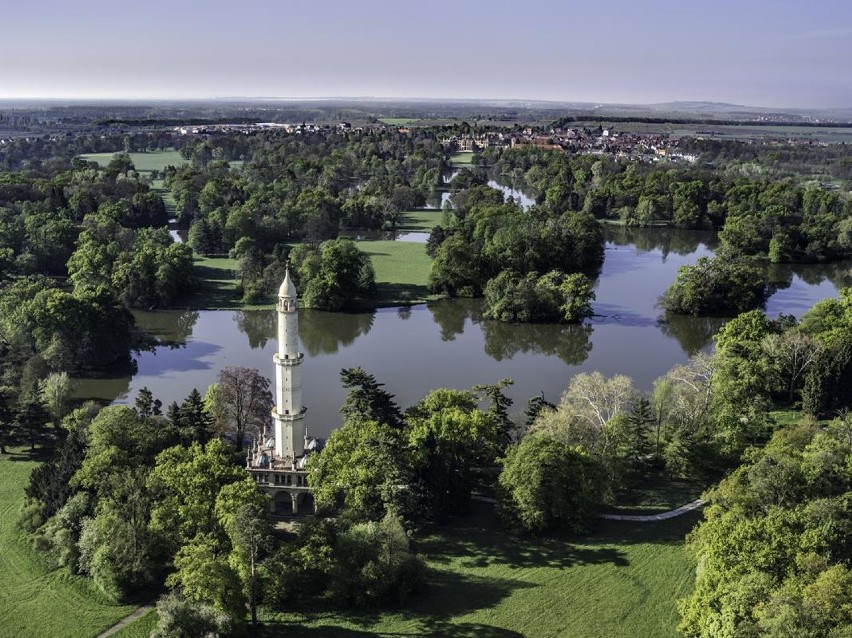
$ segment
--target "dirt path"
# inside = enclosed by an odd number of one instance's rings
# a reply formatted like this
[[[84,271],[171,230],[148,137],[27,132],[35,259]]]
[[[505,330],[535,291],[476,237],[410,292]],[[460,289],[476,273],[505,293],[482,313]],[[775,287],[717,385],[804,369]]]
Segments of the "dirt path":
[[[697,509],[704,505],[705,501],[701,499],[696,500],[675,509],[660,513],[651,515],[633,515],[611,514],[603,514],[601,517],[608,520],[631,521],[636,522],[652,522],[665,520],[676,517]]]
[[[141,607],[96,637],[97,638],[106,638],[113,635],[153,609],[155,608],[151,605],[147,605],[142,607]]]
[[[698,499],[675,509],[651,515],[602,514],[601,518],[608,520],[628,521],[639,522],[652,522],[670,519],[684,514],[697,509],[704,505],[706,501],[699,499]],[[494,504],[496,503],[496,499],[489,497],[477,495],[472,495],[472,500]]]

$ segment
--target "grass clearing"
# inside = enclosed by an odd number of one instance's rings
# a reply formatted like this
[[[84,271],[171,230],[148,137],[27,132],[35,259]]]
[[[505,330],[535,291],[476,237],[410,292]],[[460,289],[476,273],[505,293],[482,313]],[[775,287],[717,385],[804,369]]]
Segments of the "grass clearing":
[[[469,151],[467,152],[459,152],[455,153],[450,156],[450,161],[453,166],[468,166],[472,164],[472,160],[474,153]]]
[[[438,209],[418,209],[402,213],[402,219],[397,230],[408,232],[430,232],[433,227],[440,224],[442,217],[442,211]]]
[[[417,542],[416,550],[426,559],[431,572],[426,590],[403,609],[363,611],[339,611],[319,603],[302,613],[268,615],[265,636],[320,637],[356,637],[402,635],[502,638],[552,636],[595,638],[675,638],[678,619],[676,600],[690,593],[694,576],[694,563],[684,550],[683,538],[700,516],[694,513],[659,523],[608,522],[590,536],[578,539],[558,537],[532,539],[511,537],[499,528],[490,507],[479,503],[474,514],[432,532]]]
[[[647,515],[661,513],[680,507],[697,499],[715,481],[708,477],[698,477],[688,479],[668,476],[663,470],[638,477],[634,483],[617,495],[617,505],[607,510],[613,513],[629,515]]]
[[[169,150],[165,151],[139,152],[128,153],[137,171],[141,173],[150,172],[156,170],[161,171],[167,166],[171,165],[176,167],[189,163],[175,150]],[[89,161],[95,161],[101,166],[107,166],[112,159],[115,153],[93,153],[80,155],[81,157]]]
[[[356,242],[359,249],[370,255],[376,275],[377,295],[374,301],[377,306],[398,305],[424,302],[431,298],[427,288],[428,278],[431,266],[431,260],[425,251],[425,244],[392,240],[381,240],[373,241],[365,240]]]
[[[236,273],[238,265],[237,260],[226,257],[204,257],[196,255],[194,259],[194,268],[200,282],[200,287],[198,292],[184,300],[184,304],[187,308],[212,310],[219,309],[239,309],[250,307],[241,303],[241,293],[239,289],[240,282]]]
[[[0,455],[0,584],[0,637],[25,636],[61,636],[65,638],[89,638],[108,628],[133,611],[136,607],[115,604],[102,595],[89,580],[70,574],[66,569],[52,569],[43,557],[30,547],[23,535],[16,527],[19,509],[24,499],[24,491],[30,471],[38,464],[25,454]]]

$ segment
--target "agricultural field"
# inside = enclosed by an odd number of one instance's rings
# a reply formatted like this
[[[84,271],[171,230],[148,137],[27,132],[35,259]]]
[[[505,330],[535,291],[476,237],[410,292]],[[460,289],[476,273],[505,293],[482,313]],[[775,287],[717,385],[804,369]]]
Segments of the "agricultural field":
[[[595,638],[675,638],[678,619],[676,600],[689,594],[694,576],[694,565],[684,549],[683,538],[700,516],[693,513],[664,522],[644,524],[608,522],[588,538],[514,538],[500,529],[488,504],[479,504],[474,514],[430,533],[417,543],[416,549],[427,561],[431,572],[426,590],[403,610],[339,611],[316,604],[304,613],[266,616],[266,636],[311,637],[354,637],[406,635],[502,638],[552,636]]]
[[[386,118],[379,118],[379,121],[390,126],[407,126],[416,122],[420,121],[419,118],[393,117],[388,117]]]
[[[16,526],[29,474],[36,463],[26,455],[13,453],[9,455],[0,455],[0,575],[0,638],[61,636],[65,638],[89,638],[97,635],[133,611],[136,607],[112,603],[97,590],[90,580],[71,575],[66,569],[54,569],[47,563],[45,558],[32,549]]]

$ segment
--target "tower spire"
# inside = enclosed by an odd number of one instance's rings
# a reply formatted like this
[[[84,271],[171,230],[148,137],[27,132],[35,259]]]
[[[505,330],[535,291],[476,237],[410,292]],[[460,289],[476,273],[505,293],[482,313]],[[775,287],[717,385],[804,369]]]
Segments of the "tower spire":
[[[306,409],[302,404],[302,387],[300,366],[304,357],[298,347],[298,302],[297,291],[290,275],[288,262],[284,280],[279,288],[277,308],[278,322],[278,350],[274,356],[276,367],[276,405],[273,411],[275,431],[275,456],[281,459],[288,459],[292,463],[299,457],[304,455],[304,443],[305,431],[304,416]]]

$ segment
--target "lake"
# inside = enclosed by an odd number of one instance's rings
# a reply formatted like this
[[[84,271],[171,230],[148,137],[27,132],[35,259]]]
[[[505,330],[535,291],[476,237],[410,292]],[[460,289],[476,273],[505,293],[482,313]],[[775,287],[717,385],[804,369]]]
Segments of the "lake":
[[[676,275],[678,267],[714,253],[716,234],[693,231],[607,227],[605,261],[596,286],[595,318],[582,326],[514,325],[482,319],[482,300],[450,300],[417,306],[348,314],[300,310],[300,336],[305,357],[303,368],[304,392],[309,432],[324,436],[341,423],[339,408],[346,395],[338,380],[340,369],[359,365],[385,384],[403,408],[412,405],[431,389],[442,387],[465,388],[506,378],[516,380],[508,393],[515,401],[514,412],[522,412],[528,398],[540,392],[555,402],[576,372],[599,370],[605,375],[624,374],[631,376],[642,391],[651,390],[654,380],[695,352],[712,347],[711,337],[724,322],[722,318],[664,317],[655,302]],[[138,371],[131,377],[79,380],[75,396],[131,403],[140,388],[146,386],[165,404],[183,399],[195,387],[203,393],[225,365],[254,367],[273,380],[272,356],[276,348],[276,314],[272,311],[172,311],[135,313],[139,326],[169,344],[136,356]],[[799,316],[819,299],[836,295],[838,285],[850,285],[850,262],[821,265],[772,267],[770,277],[782,286],[768,301],[767,311],[772,318],[783,312]]]

